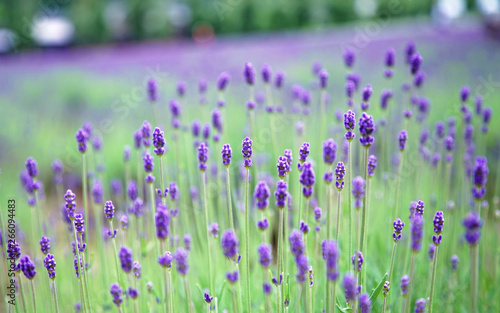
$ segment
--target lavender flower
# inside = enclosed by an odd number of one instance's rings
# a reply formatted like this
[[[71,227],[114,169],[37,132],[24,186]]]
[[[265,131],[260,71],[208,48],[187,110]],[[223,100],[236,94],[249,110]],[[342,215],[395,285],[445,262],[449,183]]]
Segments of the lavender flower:
[[[244,68],[244,77],[248,85],[254,85],[255,79],[255,70],[250,62],[246,62]]]
[[[299,159],[301,163],[307,162],[306,161],[308,154],[309,156],[310,150],[310,145],[308,142],[304,142],[299,150]]]
[[[399,142],[399,147],[400,151],[404,151],[406,146],[406,144],[408,137],[407,132],[406,130],[402,130],[400,133],[398,138]]]
[[[452,270],[456,271],[458,266],[459,260],[458,256],[454,254],[454,256],[453,254],[450,260],[451,264],[451,266]]]
[[[424,313],[425,311],[426,300],[423,298],[419,298],[421,299],[416,300],[415,307],[415,313]]]
[[[114,213],[115,209],[113,205],[112,201],[106,201],[104,208],[104,212],[108,220],[112,220],[114,216]]]
[[[186,250],[189,251],[191,250],[191,243],[192,239],[190,234],[188,233],[189,234],[185,234],[184,239],[183,237],[184,245]]]
[[[228,84],[230,80],[230,76],[229,73],[225,72],[222,72],[219,76],[217,80],[217,87],[219,91],[224,91]]]
[[[411,56],[410,63],[410,71],[412,75],[415,75],[419,70],[421,66],[423,59],[421,55],[417,52],[416,52]]]
[[[346,49],[345,50],[343,56],[346,67],[351,68],[353,67],[355,60],[355,52],[349,48],[348,48]]]
[[[480,239],[481,235],[481,229],[483,222],[477,213],[468,213],[462,223],[465,228],[465,239],[468,243],[468,244],[472,246],[477,245]]]
[[[272,71],[271,67],[269,65],[265,64],[262,68],[261,70],[262,78],[265,84],[267,84],[271,81]]]
[[[372,89],[371,85],[368,84],[363,90],[362,93],[362,98],[361,109],[363,110],[367,110],[369,106],[369,102],[368,104],[370,98],[373,93],[373,89]]]
[[[178,200],[179,196],[178,187],[176,182],[170,182],[169,185],[168,191],[170,195],[170,199],[173,201],[174,201]]]
[[[226,277],[230,284],[233,284],[237,282],[239,278],[239,275],[238,271],[233,271],[235,272],[228,272],[226,273]]]
[[[376,169],[377,165],[377,159],[374,155],[370,155],[368,159],[367,173],[369,177],[369,178],[373,177],[375,169]]]
[[[365,182],[362,177],[358,176],[352,180],[352,194],[355,199],[355,208],[360,209],[362,206],[362,200],[364,196],[365,192]]]
[[[298,256],[295,260],[297,268],[297,272],[296,277],[298,283],[303,283],[307,278],[307,276],[309,269],[308,259],[306,255],[303,254]]]
[[[224,144],[222,149],[221,152],[223,165],[227,167],[230,165],[232,154],[232,150],[229,144]]]
[[[301,168],[302,171],[300,177],[300,182],[303,186],[303,195],[307,198],[309,198],[312,194],[312,188],[315,182],[315,176],[314,171],[310,162],[305,162]]]
[[[307,223],[305,223],[302,219],[300,222],[300,226],[299,228],[302,233],[306,235],[307,235],[307,234],[310,230],[310,229]]]
[[[117,283],[113,283],[110,287],[110,294],[112,295],[113,299],[113,303],[118,307],[120,306],[123,301],[122,296],[121,298],[122,290]]]
[[[35,265],[28,255],[25,255],[20,258],[19,265],[19,267],[22,272],[27,279],[32,280],[35,276],[37,272],[35,269]]]
[[[13,240],[8,240],[7,243],[7,255],[9,259],[17,260],[21,255],[21,253],[19,243]]]
[[[424,223],[423,219],[421,215],[415,214],[411,221],[411,247],[414,252],[418,252],[421,248],[423,232],[423,223]]]
[[[142,144],[142,134],[141,130],[137,130],[134,134],[134,145],[136,149],[140,149]]]
[[[463,86],[460,91],[460,99],[462,103],[463,103],[467,102],[470,94],[470,87],[468,86]]]
[[[373,144],[374,140],[374,138],[370,135],[372,135],[375,129],[375,127],[373,121],[373,117],[363,112],[363,113],[359,120],[359,130],[361,135],[360,140],[359,138],[361,144],[365,147],[368,148]]]
[[[276,187],[275,195],[276,201],[276,206],[280,209],[284,208],[285,207],[288,193],[287,192],[287,183],[283,181],[278,181]]]
[[[350,274],[346,274],[344,277],[343,282],[343,287],[345,292],[345,296],[346,300],[350,303],[355,302],[357,293],[356,278]]]
[[[329,78],[328,72],[324,69],[322,69],[318,74],[318,75],[320,82],[320,87],[321,89],[325,89],[327,88],[328,80],[328,76]]]
[[[165,142],[164,135],[163,131],[160,130],[160,128],[156,127],[153,133],[153,145],[154,145],[156,149],[154,151],[157,155],[161,157],[165,152],[164,145],[165,147]]]
[[[338,269],[338,252],[337,243],[333,240],[324,240],[322,243],[322,256],[326,263],[326,272],[328,280],[333,281],[337,280],[339,274]]]
[[[393,235],[393,239],[396,243],[397,242],[401,239],[401,233],[404,227],[405,223],[401,221],[401,219],[397,218],[393,223],[394,231]]]
[[[287,158],[284,156],[279,156],[278,163],[277,162],[278,176],[281,178],[279,179],[283,179],[285,178],[287,173],[290,171],[290,167],[288,163]]]
[[[270,192],[268,187],[265,181],[259,181],[255,187],[254,196],[256,198],[257,202],[256,201],[257,208],[261,210],[265,210],[268,204],[268,199],[270,195]]]
[[[157,83],[155,79],[154,78],[150,78],[147,82],[147,89],[149,101],[154,102],[156,102],[158,98],[157,91]]]
[[[380,103],[381,103],[381,107],[384,111],[387,108],[389,100],[393,97],[393,92],[389,90],[383,90],[381,94]]]
[[[323,159],[325,163],[330,165],[334,162],[336,155],[337,146],[335,142],[332,138],[329,139],[323,142]]]
[[[400,286],[402,293],[403,297],[404,296],[406,295],[408,291],[408,287],[410,282],[410,277],[408,275],[404,275],[401,279],[401,283]]]
[[[180,97],[184,96],[184,95],[186,91],[186,82],[182,81],[179,81],[176,86],[177,92]]]
[[[361,251],[356,251],[356,252],[351,258],[351,262],[355,271],[361,271],[364,260],[363,255]],[[357,263],[357,267],[356,265]]]
[[[219,231],[219,227],[218,223],[212,223],[209,227],[208,232],[209,230],[209,234],[210,232],[214,238],[217,238],[218,236]]]
[[[303,238],[301,232],[295,229],[293,229],[289,237],[290,248],[293,255],[297,257],[303,254],[305,250],[305,246],[303,240]]]
[[[87,148],[87,143],[89,138],[89,134],[83,129],[79,129],[76,133],[75,136],[76,142],[77,140],[78,148],[79,152],[84,153],[86,152]]]
[[[484,157],[477,157],[475,163],[472,174],[474,187],[473,185],[472,189],[472,193],[475,199],[479,200],[483,198],[486,192],[486,188],[487,178],[489,171],[487,163],[487,159]]]
[[[285,76],[284,72],[282,71],[278,71],[276,72],[275,81],[275,87],[278,89],[280,89],[283,85],[284,80]]]
[[[443,229],[444,221],[443,212],[441,211],[437,211],[435,215],[433,220],[434,228],[435,235],[433,235],[432,239],[435,245],[437,246],[441,243],[442,237],[441,233]]]
[[[242,142],[242,152],[244,160],[244,164],[245,168],[249,169],[252,165],[252,158],[251,160],[252,154],[252,141],[250,138],[246,137]]]
[[[237,237],[233,230],[229,229],[224,232],[221,237],[221,246],[223,250],[223,254],[228,258],[230,259],[234,259],[238,253],[239,242]]]
[[[50,239],[48,237],[42,236],[40,242],[39,241],[41,248],[41,252],[46,255],[50,252],[50,247],[51,249],[50,243]]]
[[[188,253],[183,247],[177,249],[175,253],[174,252],[173,257],[176,262],[176,268],[178,272],[182,275],[186,275],[189,269],[188,260]]]
[[[173,257],[171,253],[167,251],[162,256],[161,254],[158,258],[158,262],[163,268],[170,269],[173,259]]]
[[[167,237],[169,233],[170,217],[168,210],[163,204],[160,204],[157,209],[155,216],[156,235],[159,240],[165,240]]]
[[[359,296],[359,312],[362,313],[370,313],[371,309],[371,303],[372,305],[370,298],[368,294],[364,293]]]
[[[316,221],[319,222],[320,222],[322,214],[322,211],[320,207],[315,207],[313,213],[314,211],[314,216]]]
[[[142,268],[142,267],[138,261],[134,261],[133,264],[133,274],[137,280],[141,278]]]
[[[208,304],[210,304],[212,302],[213,298],[214,297],[212,297],[207,293],[205,291],[204,296],[204,301]]]
[[[444,123],[440,121],[436,123],[436,133],[437,137],[441,139],[444,138],[445,134],[444,129]]]
[[[54,280],[56,276],[55,267],[56,269],[56,264],[54,256],[55,255],[49,254],[48,253],[44,259],[44,265],[47,270],[49,278],[50,279]]]
[[[127,273],[129,273],[132,269],[133,263],[132,250],[126,246],[122,246],[120,249],[119,254],[119,258],[122,269]]]
[[[74,217],[74,226],[78,234],[83,234],[85,231],[85,223],[84,218],[82,214],[75,214]]]
[[[146,121],[144,121],[141,127],[141,131],[143,142],[143,144],[147,149],[150,145],[151,129],[151,125]]]
[[[198,159],[199,163],[198,167],[200,171],[204,172],[207,168],[206,162],[208,161],[208,149],[207,145],[203,142],[199,145],[198,150]]]
[[[137,198],[138,194],[137,186],[135,182],[136,181],[130,180],[127,185],[127,193],[129,197],[130,200],[133,201]]]
[[[261,266],[265,268],[269,267],[271,263],[273,258],[272,253],[272,249],[270,245],[265,243],[263,243],[259,245],[257,250],[259,254],[259,262]]]
[[[147,152],[146,152],[143,158],[143,163],[145,172],[148,173],[152,173],[154,166],[154,160],[152,156]]]
[[[429,246],[429,250],[428,252],[429,256],[429,260],[433,260],[435,251],[435,247],[437,247],[433,244],[430,244]]]
[[[344,186],[345,168],[344,163],[339,161],[335,170],[336,180],[336,186],[339,192],[340,191],[342,190]]]

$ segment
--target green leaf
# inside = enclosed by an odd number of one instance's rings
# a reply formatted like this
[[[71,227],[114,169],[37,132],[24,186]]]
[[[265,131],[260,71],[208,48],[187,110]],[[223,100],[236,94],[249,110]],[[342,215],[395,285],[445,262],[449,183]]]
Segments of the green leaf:
[[[218,299],[222,299],[222,296],[224,291],[227,284],[227,280],[224,280],[224,282],[219,293]]]
[[[348,307],[344,308],[341,307],[341,304],[338,297],[336,297],[336,305],[339,310],[344,313],[350,312],[354,311],[352,309]]]
[[[373,289],[371,294],[370,295],[370,299],[372,303],[374,303],[379,295],[382,289],[388,275],[388,273],[386,273],[380,281],[378,285]]]

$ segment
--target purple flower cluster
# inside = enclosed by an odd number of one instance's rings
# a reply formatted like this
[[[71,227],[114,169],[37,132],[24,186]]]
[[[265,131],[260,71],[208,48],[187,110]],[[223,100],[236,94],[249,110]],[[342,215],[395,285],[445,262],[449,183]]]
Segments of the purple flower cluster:
[[[405,223],[401,221],[401,219],[397,218],[393,223],[394,231],[393,235],[393,239],[396,243],[397,242],[401,239],[401,233],[404,227]]]
[[[404,296],[406,295],[408,291],[408,287],[410,282],[410,277],[408,275],[404,275],[401,279],[401,283],[400,286],[403,297]]]
[[[473,185],[472,190],[473,197],[477,200],[479,200],[483,198],[486,192],[486,187],[487,178],[489,171],[487,163],[487,159],[484,157],[477,157],[475,163],[472,174]]]
[[[158,257],[158,262],[160,265],[161,266],[166,269],[170,269],[172,264],[173,258],[172,254],[168,251]]]
[[[351,258],[351,262],[353,266],[353,270],[358,272],[361,271],[364,260],[363,255],[361,251],[356,251],[354,255]]]
[[[133,263],[132,250],[126,246],[122,246],[120,249],[119,254],[119,258],[122,269],[127,273],[129,273],[132,269]]]
[[[337,243],[333,240],[324,240],[322,243],[322,256],[326,263],[326,272],[328,280],[333,281],[337,280],[339,274],[338,269],[338,250]]]
[[[313,190],[313,186],[315,182],[315,176],[314,171],[310,162],[305,162],[301,168],[300,182],[303,186],[302,192],[303,192],[304,197],[308,198],[311,197]]]
[[[55,268],[56,268],[56,264],[54,256],[55,255],[49,254],[48,253],[44,259],[44,265],[47,270],[49,278],[51,279],[55,279],[56,275]]]
[[[199,170],[203,172],[207,169],[207,165],[206,164],[208,160],[208,149],[207,145],[203,142],[199,145],[198,150],[198,160],[199,164],[198,166]]]
[[[165,152],[164,145],[165,147],[165,142],[164,135],[163,131],[160,130],[160,128],[156,127],[153,132],[153,145],[154,145],[156,149],[154,151],[157,155],[161,157]]]
[[[30,258],[28,255],[25,255],[20,258],[19,264],[19,268],[27,279],[32,280],[35,276],[37,272],[35,269],[35,264]]]
[[[323,142],[323,161],[327,164],[331,165],[335,161],[336,155],[337,146],[335,142],[332,138],[329,138],[329,139]]]
[[[157,238],[161,240],[165,240],[167,237],[169,233],[170,217],[168,210],[163,204],[159,204],[155,216],[155,220],[156,234]]]
[[[310,152],[310,145],[308,142],[304,142],[300,148],[299,151],[299,159],[300,163],[305,163]],[[299,170],[301,170],[300,165],[299,166]]]
[[[244,164],[245,168],[249,169],[252,165],[252,141],[250,138],[246,137],[242,142],[242,152],[244,160]]]
[[[336,182],[336,186],[338,190],[339,191],[341,191],[343,189],[345,182],[344,183],[345,171],[345,167],[343,162],[338,162],[338,163],[335,170]]]
[[[288,159],[284,156],[279,156],[277,165],[278,173],[278,177],[279,175],[280,179],[284,179],[289,171],[290,171],[290,166],[288,162]]]
[[[110,287],[110,294],[112,295],[113,299],[113,303],[118,307],[120,306],[123,301],[122,296],[121,298],[122,290],[118,284],[117,283],[113,283]]]
[[[287,183],[284,181],[278,181],[276,187],[275,195],[276,201],[276,205],[279,209],[283,209],[285,207],[288,194],[287,189]]]
[[[221,152],[223,165],[227,167],[230,165],[232,154],[232,150],[229,144],[224,144],[222,149]]]
[[[404,151],[406,146],[406,144],[408,137],[407,132],[406,130],[402,130],[399,134],[398,138],[399,142],[399,149],[400,151]]]
[[[362,177],[358,176],[352,180],[352,194],[355,199],[355,203],[354,204],[355,208],[360,209],[362,206],[362,200],[365,194],[365,182]]]
[[[50,247],[51,249],[50,243],[50,239],[48,237],[42,236],[40,242],[39,241],[41,248],[41,252],[46,255],[50,252]]]
[[[359,139],[361,144],[365,147],[368,148],[373,144],[374,140],[374,138],[370,135],[372,135],[375,129],[375,127],[373,121],[373,117],[363,112],[363,113],[359,120],[359,131],[361,135],[360,139]]]
[[[259,262],[261,266],[265,268],[269,267],[273,259],[272,253],[272,249],[270,245],[265,243],[263,243],[258,246],[257,250],[259,254]]]
[[[432,239],[435,245],[437,246],[441,243],[442,237],[441,233],[443,229],[444,223],[443,211],[437,211],[435,215],[433,220],[434,230],[435,235],[433,235]]]
[[[411,247],[414,252],[421,250],[423,231],[423,225],[424,221],[422,216],[418,214],[415,214],[411,221]]]
[[[481,229],[483,222],[477,213],[468,213],[462,223],[465,228],[465,239],[468,243],[468,244],[472,246],[476,245],[479,241],[481,236]]]
[[[256,204],[258,209],[263,210],[265,210],[268,205],[268,199],[270,195],[270,192],[267,183],[264,181],[259,181],[256,186],[254,192],[254,196],[256,200]]]
[[[106,201],[104,208],[104,212],[106,217],[106,219],[111,220],[113,219],[115,210],[114,206],[112,202],[113,201]]]
[[[344,126],[346,130],[345,138],[349,141],[351,141],[354,139],[355,135],[353,132],[356,123],[355,120],[355,114],[353,111],[349,110],[348,111],[348,112],[344,114]]]
[[[228,258],[230,259],[234,259],[238,253],[239,246],[239,242],[234,230],[230,229],[224,232],[221,237],[221,246],[223,250],[223,254]]]
[[[87,148],[87,143],[89,139],[89,134],[82,128],[83,129],[79,129],[76,133],[75,136],[76,142],[77,140],[78,148],[79,152],[84,153],[86,152]]]
[[[369,177],[369,178],[373,177],[375,169],[376,169],[377,165],[377,159],[374,155],[370,155],[368,159],[367,168],[367,173]]]
[[[181,247],[174,252],[173,257],[176,262],[176,268],[178,272],[182,275],[186,275],[187,274],[189,269],[188,260],[188,251]]]

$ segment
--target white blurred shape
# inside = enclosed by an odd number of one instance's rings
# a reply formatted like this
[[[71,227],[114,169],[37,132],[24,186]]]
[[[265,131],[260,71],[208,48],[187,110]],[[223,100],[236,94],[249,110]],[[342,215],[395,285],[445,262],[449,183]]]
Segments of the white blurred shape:
[[[466,8],[464,0],[438,0],[438,1],[433,8],[432,13],[433,17],[440,23],[447,23],[461,16],[464,12]]]
[[[377,0],[355,0],[354,7],[354,9],[357,15],[362,18],[366,18],[371,17],[376,13],[377,7]]]
[[[498,14],[500,11],[500,7],[499,0],[476,0],[476,3],[479,9],[483,14],[487,15]]]
[[[185,27],[190,24],[192,14],[191,10],[186,4],[179,2],[173,2],[168,8],[167,15],[170,22],[174,27],[181,28]]]
[[[73,39],[75,30],[72,22],[68,19],[64,17],[55,17],[43,16],[43,17],[34,19],[31,30],[34,41],[41,46],[61,46],[68,45]]]
[[[0,28],[0,53],[6,53],[12,50],[15,46],[17,42],[17,35],[10,30],[6,28]]]
[[[127,22],[127,9],[124,3],[119,1],[110,1],[106,6],[104,12],[104,17],[107,27],[111,32],[115,39],[121,39],[126,37],[128,31]]]

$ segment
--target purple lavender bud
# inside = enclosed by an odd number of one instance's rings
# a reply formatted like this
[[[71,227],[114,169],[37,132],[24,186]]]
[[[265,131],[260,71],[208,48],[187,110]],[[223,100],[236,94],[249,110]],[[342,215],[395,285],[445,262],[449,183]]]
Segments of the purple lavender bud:
[[[381,108],[385,110],[387,107],[389,101],[393,96],[393,95],[392,91],[388,90],[383,90],[381,94]]]
[[[160,128],[156,127],[153,133],[153,145],[154,145],[156,149],[154,151],[158,156],[162,156],[164,154],[165,150],[164,148],[165,144],[164,134],[163,131],[160,130]]]
[[[257,224],[257,228],[258,226],[259,230],[264,231],[268,228],[269,224],[268,220],[267,218],[263,218],[263,219],[258,221]]]
[[[17,260],[21,255],[21,253],[19,243],[13,240],[8,240],[7,243],[7,254],[9,259]]]
[[[98,135],[94,135],[92,139],[92,144],[95,151],[100,151],[102,147],[102,137]]]
[[[343,56],[346,67],[351,68],[353,67],[355,60],[355,53],[352,49],[348,48],[346,49],[345,50]]]
[[[315,181],[315,176],[314,171],[310,162],[305,162],[301,167],[300,183],[305,187],[311,187],[314,185]]]
[[[447,136],[444,140],[444,146],[446,150],[446,151],[451,152],[454,150],[454,140],[452,136]]]
[[[141,132],[143,141],[143,145],[146,147],[149,147],[150,145],[151,129],[151,125],[146,121],[144,121],[141,127]]]
[[[154,102],[156,102],[158,98],[157,91],[157,82],[152,78],[150,78],[147,83],[147,91],[148,93],[149,101]]]
[[[375,126],[373,122],[373,117],[363,112],[363,113],[359,120],[359,129],[361,136],[359,140],[362,145],[367,148],[371,146],[374,142],[374,138],[371,136],[375,130]]]
[[[385,281],[384,285],[383,286],[383,295],[386,296],[387,296],[388,292],[389,294],[390,288],[390,283],[389,281]]]
[[[275,197],[276,199],[276,205],[279,209],[283,209],[285,207],[288,193],[287,192],[287,183],[283,181],[278,181],[276,185]]]
[[[142,267],[138,261],[134,261],[133,264],[133,274],[137,280],[141,278],[142,268]]]
[[[415,305],[415,313],[424,313],[425,311],[426,300],[423,298],[419,298],[421,299],[416,300]]]
[[[201,127],[201,123],[197,120],[195,120],[192,122],[192,126],[191,128],[193,137],[198,137],[200,134]]]
[[[322,69],[318,74],[320,82],[320,87],[321,89],[325,89],[327,88],[328,80],[329,76],[327,71],[324,69]]]
[[[250,159],[252,156],[252,141],[250,138],[246,137],[242,142],[242,150],[243,158],[248,159]]]
[[[426,76],[425,72],[421,71],[419,71],[414,77],[413,82],[414,86],[418,88],[421,87],[426,78]]]
[[[299,150],[299,159],[301,163],[307,162],[306,161],[308,154],[309,156],[310,150],[310,145],[308,142],[304,142]]]
[[[370,298],[368,294],[364,293],[359,296],[359,311],[357,312],[364,313],[370,313],[371,309],[371,303],[372,305]]]
[[[129,215],[123,214],[120,218],[120,226],[123,231],[126,231],[128,228],[129,223],[128,216]],[[117,234],[114,234],[112,235],[114,239],[114,236]],[[111,234],[110,236],[111,238]],[[115,231],[116,233],[116,230]]]
[[[482,97],[479,95],[477,95],[475,99],[475,110],[477,115],[481,115],[482,111],[482,107],[483,101]]]
[[[313,210],[315,219],[318,223],[320,220],[322,215],[322,211],[320,207],[315,207],[314,212]]]
[[[127,193],[129,197],[130,200],[133,201],[137,198],[138,194],[137,186],[135,182],[136,181],[130,180],[127,185]]]
[[[186,275],[187,274],[189,269],[188,260],[188,251],[181,247],[177,249],[173,255],[173,257],[176,262],[176,268],[178,272],[182,275]]]
[[[336,155],[337,146],[335,142],[332,138],[329,138],[329,139],[323,142],[323,159],[325,163],[330,165],[334,162]]]
[[[250,85],[254,85],[255,79],[255,70],[250,62],[246,62],[244,68],[244,77],[246,82]]]
[[[465,238],[469,245],[473,246],[477,244],[478,244],[479,241],[481,236],[481,232],[480,232],[483,222],[477,213],[468,213],[462,223],[466,230],[465,233]]]
[[[486,107],[483,111],[483,122],[484,124],[488,124],[490,121],[492,113],[492,109],[490,107]]]
[[[206,79],[202,78],[198,80],[198,90],[201,95],[205,94],[207,90],[207,84],[208,84]]]
[[[182,81],[179,81],[177,84],[176,88],[178,96],[183,97],[186,91],[186,82]]]
[[[373,90],[370,84],[369,84],[363,89],[362,94],[362,96],[363,102],[367,102],[369,101],[372,94],[373,94]]]
[[[233,230],[229,229],[224,232],[221,237],[221,246],[223,250],[223,254],[228,258],[230,259],[234,259],[238,253],[239,246],[239,242],[237,237]]]
[[[113,283],[110,287],[110,294],[112,295],[113,299],[113,303],[118,307],[120,306],[123,301],[122,296],[121,298],[122,290],[117,283]]]
[[[412,75],[415,75],[419,70],[421,66],[423,59],[421,55],[417,52],[416,52],[411,56],[410,63],[410,71]]]
[[[157,209],[155,216],[155,220],[156,234],[158,239],[161,240],[165,240],[167,237],[169,233],[170,217],[170,215],[167,208],[162,204],[160,204]]]
[[[48,253],[44,259],[44,265],[47,270],[49,278],[50,279],[54,280],[56,276],[55,267],[56,269],[56,264],[54,256],[55,255],[49,254]]]
[[[334,175],[333,171],[329,171],[324,173],[323,178],[326,184],[329,185],[331,183],[332,183]]]
[[[181,112],[181,108],[179,102],[176,101],[176,100],[172,100],[169,102],[169,106],[171,114],[174,119],[174,120],[178,118],[180,116]]]
[[[100,180],[96,179],[93,183],[91,194],[92,194],[93,202],[97,204],[98,204],[102,203],[103,199],[102,198],[103,192],[103,188],[101,183]]]
[[[343,189],[344,185],[345,167],[343,162],[338,162],[337,166],[335,170],[336,180],[336,186],[339,191]]]
[[[37,272],[35,269],[35,265],[28,255],[25,255],[20,258],[19,265],[19,267],[22,272],[27,279],[32,280],[35,276]]]
[[[458,256],[454,254],[454,256],[453,254],[450,260],[451,264],[451,269],[455,271],[455,269],[456,271],[458,266],[459,260]]]
[[[295,260],[297,268],[297,272],[296,277],[298,283],[303,283],[307,278],[307,276],[309,269],[308,259],[307,256],[302,254],[302,255],[297,256]]]
[[[354,204],[355,208],[360,209],[362,206],[362,200],[364,196],[365,192],[365,182],[362,177],[358,176],[352,180],[352,194],[355,199],[355,203]]]
[[[72,219],[73,219],[75,210],[76,210],[76,204],[75,199],[76,197],[74,193],[69,189],[68,189],[64,196],[66,202],[65,207],[66,205],[66,210],[69,218]]]
[[[411,56],[412,57],[416,50],[416,46],[414,42],[413,41],[409,41],[405,49],[406,59],[406,63],[409,64],[410,64],[411,60]]]
[[[168,191],[170,195],[170,199],[173,201],[179,200],[178,199],[179,197],[178,186],[176,182],[170,182],[169,185]]]
[[[280,179],[284,179],[286,176],[286,175],[290,170],[290,166],[285,156],[279,156],[278,163],[277,162],[278,177],[279,175]]]
[[[128,292],[128,296],[132,299],[136,300],[139,294],[139,291],[135,288],[133,288],[129,287]]]
[[[115,209],[113,204],[112,201],[106,201],[104,208],[104,212],[106,217],[108,220],[112,220],[114,216]]]
[[[62,176],[64,171],[63,164],[59,159],[56,159],[52,162],[51,167],[54,175],[53,180],[54,184],[61,184],[62,182]]]
[[[435,246],[434,244],[430,244],[429,247],[428,256],[429,254],[429,260],[433,260],[435,251]]]
[[[217,238],[218,236],[219,231],[219,227],[218,223],[213,223],[209,226],[208,230],[210,234],[211,233],[214,238]]]
[[[222,72],[219,76],[217,82],[217,87],[219,91],[224,91],[228,84],[230,79],[230,77],[229,73],[225,72]]]
[[[416,215],[423,216],[424,212],[425,205],[423,201],[422,200],[418,200],[415,204],[415,210],[414,214]]]
[[[302,233],[294,228],[291,233],[289,237],[290,248],[293,255],[297,257],[303,254],[305,250],[305,246],[303,240]]]
[[[84,153],[87,149],[87,142],[89,138],[89,134],[84,130],[83,129],[79,129],[76,133],[75,136],[76,142],[77,140],[78,148],[79,152]]]
[[[230,165],[232,154],[232,150],[229,144],[224,144],[222,149],[221,152],[223,165],[227,167]]]
[[[406,295],[408,291],[408,287],[410,282],[410,277],[408,275],[404,275],[401,279],[401,283],[400,286],[402,293],[403,297],[404,296]]]
[[[394,48],[390,47],[386,52],[385,57],[385,66],[391,68],[389,67],[393,67],[395,62],[395,52]]]
[[[423,219],[421,215],[415,214],[412,219],[411,222],[411,247],[414,252],[418,252],[421,248],[423,232],[423,223],[424,223]]]
[[[444,221],[443,212],[441,211],[437,211],[435,215],[433,220],[434,228],[435,235],[432,236],[433,241],[436,246],[440,244],[442,239],[442,237],[441,233],[443,229]]]
[[[191,251],[191,245],[192,239],[190,234],[188,233],[189,234],[185,234],[183,240],[185,248],[187,251]]]
[[[253,110],[256,106],[256,104],[252,101],[247,101],[246,104],[246,108],[249,110]]]
[[[207,293],[205,291],[204,296],[204,301],[208,304],[210,304],[212,302],[213,298],[214,297],[212,297]]]
[[[40,242],[41,252],[46,255],[50,252],[50,247],[51,249],[50,243],[50,239],[48,237],[42,236]]]
[[[172,254],[168,251],[158,257],[158,262],[163,268],[170,269],[172,264],[173,258]]]
[[[364,260],[363,255],[361,251],[356,251],[356,252],[351,258],[351,263],[353,266],[353,270],[356,271],[361,271]],[[357,265],[357,266],[355,265],[356,263]]]
[[[261,72],[263,81],[267,84],[268,83],[271,81],[272,71],[271,67],[268,65],[266,64],[262,66]]]
[[[28,173],[30,177],[35,178],[38,174],[38,168],[37,163],[32,157],[28,157],[25,163],[25,164],[27,172]]]
[[[474,167],[472,173],[474,187],[473,185],[472,189],[473,197],[478,200],[482,199],[486,192],[486,188],[487,178],[489,171],[486,157],[480,157],[479,155],[476,159]]]
[[[233,271],[235,272],[228,272],[226,273],[226,277],[230,284],[233,284],[237,282],[239,278],[239,275],[238,271]]]
[[[398,137],[399,143],[399,149],[400,151],[404,151],[406,146],[406,144],[408,137],[407,132],[406,130],[402,130],[399,135]]]
[[[147,173],[151,173],[153,171],[154,165],[154,160],[152,156],[147,152],[146,152],[143,158],[143,163],[145,172]]]
[[[269,294],[270,294],[272,290],[272,286],[268,283],[263,283],[263,290],[264,294],[268,295]]]
[[[78,234],[83,234],[85,231],[85,223],[84,218],[82,214],[75,214],[74,217],[74,226]]]
[[[285,76],[283,71],[278,71],[276,72],[275,81],[275,86],[278,90],[279,89],[283,86],[284,78]]]
[[[309,225],[302,220],[300,222],[300,226],[299,228],[302,233],[306,235],[310,230]]]
[[[423,129],[420,135],[419,142],[420,140],[420,145],[423,146],[425,145],[428,139],[429,135],[429,131],[428,131],[424,129],[424,131]]]
[[[213,128],[217,130],[220,133],[222,133],[223,127],[222,116],[219,110],[217,108],[212,111],[212,124]]]
[[[198,158],[199,164],[198,166],[199,170],[203,172],[204,171],[208,168],[207,167],[206,163],[208,159],[208,149],[207,145],[203,142],[199,145],[198,150]]]
[[[405,110],[403,113],[404,117],[408,119],[410,119],[413,115],[412,111],[410,110]]]
[[[272,253],[272,249],[270,245],[265,243],[263,243],[258,246],[257,250],[259,254],[259,262],[261,266],[265,268],[269,267],[273,259]]]
[[[132,269],[133,262],[132,251],[131,249],[123,245],[120,249],[119,254],[119,258],[122,269],[127,273],[129,273]]]
[[[263,210],[267,207],[268,203],[268,199],[270,195],[270,192],[268,186],[265,181],[259,181],[256,186],[254,192],[254,197],[256,198],[257,202],[256,204],[258,209]]]
[[[375,169],[376,169],[377,165],[377,159],[374,155],[370,155],[368,159],[367,173],[369,177],[369,178],[373,177]]]
[[[433,167],[437,167],[437,166],[439,162],[441,157],[439,153],[438,154],[437,152],[433,154],[431,162]]]
[[[322,68],[322,66],[320,62],[319,61],[315,61],[312,66],[311,71],[312,69],[312,72],[315,76],[319,74],[319,73]]]
[[[393,239],[396,243],[397,242],[401,239],[401,233],[404,227],[405,223],[401,221],[401,219],[397,218],[393,223],[394,231],[393,235]]]
[[[344,277],[343,282],[343,286],[346,300],[351,303],[355,302],[357,293],[356,278],[350,274],[346,274]]]
[[[333,281],[337,280],[339,274],[338,269],[338,252],[337,243],[333,240],[324,240],[321,245],[322,249],[322,256],[325,261],[326,265],[326,271],[328,280]]]
[[[462,103],[463,103],[467,102],[470,94],[470,87],[468,86],[463,86],[460,91],[460,99]]]
[[[301,95],[301,99],[302,103],[304,106],[308,106],[310,104],[311,100],[311,95],[308,89],[303,89]]]
[[[302,137],[304,130],[304,123],[302,121],[298,121],[295,125],[295,127],[297,134],[298,137]]]
[[[350,99],[352,98],[357,87],[355,82],[351,80],[347,80],[345,86],[345,90],[346,96]]]

